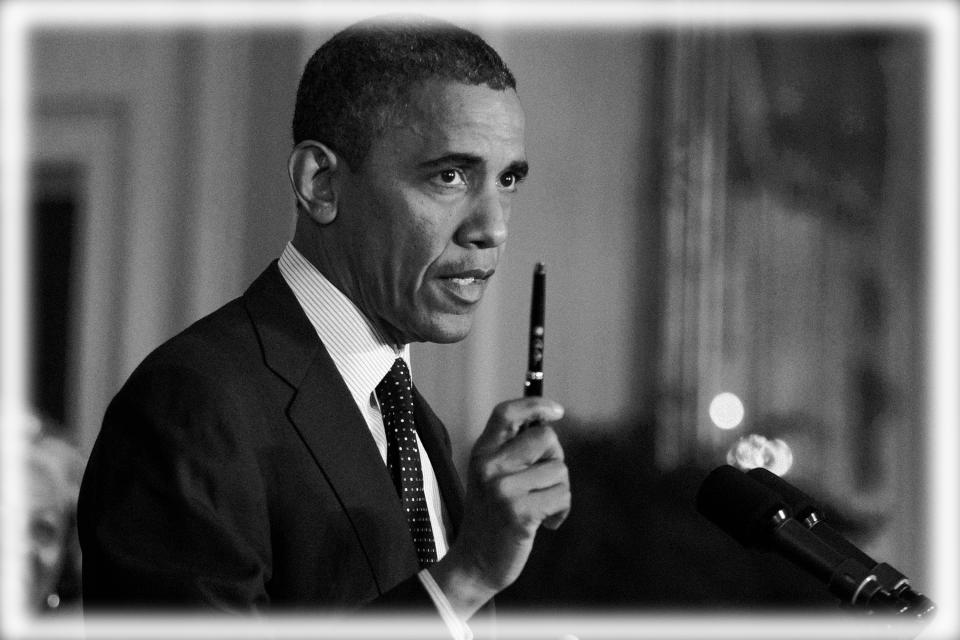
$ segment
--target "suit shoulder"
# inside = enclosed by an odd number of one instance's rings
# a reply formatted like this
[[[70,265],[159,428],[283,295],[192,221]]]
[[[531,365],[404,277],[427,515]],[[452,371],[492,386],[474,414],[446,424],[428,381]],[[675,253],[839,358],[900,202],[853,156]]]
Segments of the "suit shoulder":
[[[195,322],[153,350],[135,370],[134,375],[158,368],[183,368],[201,370],[233,368],[240,359],[248,363],[253,358],[259,358],[259,347],[255,329],[241,298],[237,298]]]
[[[165,438],[194,437],[209,437],[221,440],[237,437],[222,426],[229,423],[232,429],[241,428],[259,396],[269,388],[264,374],[263,359],[253,324],[245,310],[241,299],[237,299],[199,320],[159,346],[140,363],[115,395],[107,408],[98,441],[109,437],[125,438],[133,431],[151,431]]]

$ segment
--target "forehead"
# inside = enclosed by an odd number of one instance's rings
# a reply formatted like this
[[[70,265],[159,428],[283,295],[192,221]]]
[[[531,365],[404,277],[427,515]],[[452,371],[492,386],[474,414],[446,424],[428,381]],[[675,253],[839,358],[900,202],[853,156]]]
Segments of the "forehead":
[[[500,91],[484,86],[432,80],[419,84],[410,91],[408,103],[401,116],[385,129],[380,139],[373,142],[372,155],[411,159],[419,157],[425,160],[449,154],[467,154],[477,156],[489,162],[506,164],[524,159],[524,113],[514,89]]]

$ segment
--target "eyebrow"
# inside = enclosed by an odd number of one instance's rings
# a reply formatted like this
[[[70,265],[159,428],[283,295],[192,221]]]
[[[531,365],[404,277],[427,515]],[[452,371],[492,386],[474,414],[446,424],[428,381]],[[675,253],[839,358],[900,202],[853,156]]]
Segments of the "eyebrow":
[[[526,178],[529,172],[529,164],[525,161],[515,161],[509,165],[507,170],[514,173],[518,175],[520,179]]]
[[[470,168],[483,164],[484,160],[479,156],[467,153],[451,153],[434,159],[428,160],[419,164],[419,168],[424,170],[437,169],[451,165]],[[508,166],[506,171],[515,173],[524,179],[529,172],[529,166],[527,162],[521,160],[512,162]]]

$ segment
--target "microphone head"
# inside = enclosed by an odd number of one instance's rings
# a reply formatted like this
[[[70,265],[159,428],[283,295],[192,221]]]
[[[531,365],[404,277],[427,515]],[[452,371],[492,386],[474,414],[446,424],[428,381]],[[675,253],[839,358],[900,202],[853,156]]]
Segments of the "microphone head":
[[[802,520],[812,514],[819,520],[824,520],[823,508],[814,499],[779,476],[764,468],[759,467],[746,471],[747,475],[780,495],[790,508],[795,518]]]
[[[696,507],[699,512],[746,547],[767,547],[770,535],[776,524],[774,518],[780,510],[788,517],[791,513],[790,509],[778,494],[741,471],[729,465],[724,465],[712,471],[702,483],[696,497]]]

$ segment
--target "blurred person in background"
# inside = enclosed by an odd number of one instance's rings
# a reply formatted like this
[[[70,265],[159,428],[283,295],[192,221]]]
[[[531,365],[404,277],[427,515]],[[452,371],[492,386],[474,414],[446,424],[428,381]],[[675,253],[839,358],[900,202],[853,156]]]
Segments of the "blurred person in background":
[[[28,431],[29,437],[27,471],[29,509],[28,542],[30,558],[28,568],[28,605],[32,611],[44,612],[76,609],[80,602],[81,588],[80,581],[81,559],[76,523],[77,497],[83,471],[83,461],[76,447],[58,435],[60,429],[41,418],[34,418]]]

